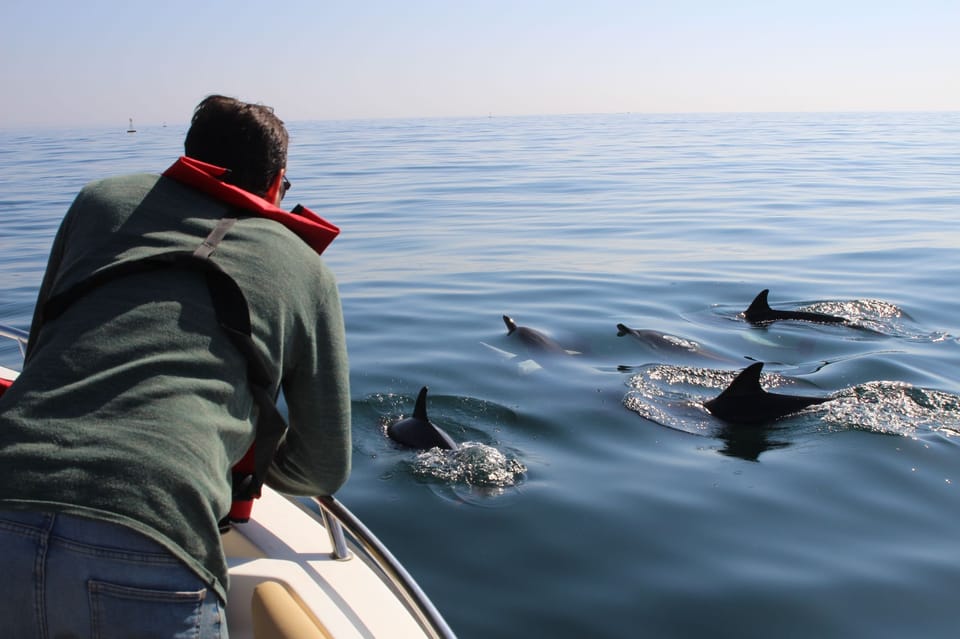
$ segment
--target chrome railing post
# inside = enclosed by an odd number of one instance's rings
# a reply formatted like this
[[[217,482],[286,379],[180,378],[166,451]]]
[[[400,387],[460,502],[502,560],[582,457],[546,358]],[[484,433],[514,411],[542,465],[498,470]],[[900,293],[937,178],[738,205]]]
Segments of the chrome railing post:
[[[412,577],[383,544],[353,513],[332,496],[313,497],[312,501],[318,508],[326,525],[332,540],[338,535],[342,542],[345,528],[364,558],[372,561],[388,581],[396,593],[400,595],[407,607],[415,616],[423,629],[436,639],[456,639],[454,634],[440,613]],[[336,541],[334,541],[335,555],[339,554]]]
[[[324,525],[327,530],[333,549],[332,557],[339,561],[346,561],[352,559],[352,554],[348,549],[341,523],[325,509],[321,508],[320,510]]]

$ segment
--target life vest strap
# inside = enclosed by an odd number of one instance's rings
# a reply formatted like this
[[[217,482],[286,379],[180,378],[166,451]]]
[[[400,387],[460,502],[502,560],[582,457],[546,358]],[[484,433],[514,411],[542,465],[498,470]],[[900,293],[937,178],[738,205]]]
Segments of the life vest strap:
[[[92,290],[110,281],[133,274],[168,268],[181,268],[203,272],[219,325],[246,360],[248,384],[258,411],[255,440],[245,456],[233,469],[233,503],[229,515],[221,522],[221,526],[248,521],[254,499],[259,496],[269,468],[287,429],[286,421],[278,409],[268,364],[253,342],[249,309],[246,298],[235,280],[211,259],[218,245],[236,222],[236,218],[222,218],[195,251],[183,250],[170,251],[146,258],[113,264],[103,268],[69,288],[49,298],[42,310],[43,322],[55,320],[73,303]]]

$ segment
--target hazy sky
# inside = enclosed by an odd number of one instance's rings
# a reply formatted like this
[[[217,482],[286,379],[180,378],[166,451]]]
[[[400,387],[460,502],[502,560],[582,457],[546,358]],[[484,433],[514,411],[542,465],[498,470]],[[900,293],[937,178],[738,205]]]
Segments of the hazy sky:
[[[561,0],[306,0],[249,2],[242,0],[2,0],[0,7],[0,126],[108,124],[186,122],[194,105],[208,93],[221,93],[274,106],[284,120],[614,112],[960,110],[960,0],[587,0],[580,2]]]

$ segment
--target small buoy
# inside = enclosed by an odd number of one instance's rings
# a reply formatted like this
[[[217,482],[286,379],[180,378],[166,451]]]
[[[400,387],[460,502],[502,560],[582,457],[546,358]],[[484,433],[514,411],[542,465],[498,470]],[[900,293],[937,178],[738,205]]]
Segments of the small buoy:
[[[135,133],[136,131],[133,126],[133,122],[132,118],[129,118],[129,125],[127,131],[127,133]]]

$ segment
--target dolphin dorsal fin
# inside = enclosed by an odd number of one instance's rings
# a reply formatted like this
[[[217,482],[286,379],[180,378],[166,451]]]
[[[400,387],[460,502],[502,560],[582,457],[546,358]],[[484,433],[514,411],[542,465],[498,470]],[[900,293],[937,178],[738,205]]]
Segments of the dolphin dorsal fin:
[[[768,300],[769,289],[764,289],[756,296],[744,313],[748,317],[755,314],[759,314],[769,312],[772,310],[769,305]]]
[[[512,334],[517,328],[517,325],[513,319],[506,315],[502,315],[503,319],[508,331],[508,335]]]
[[[718,398],[722,397],[739,396],[746,396],[766,393],[760,384],[760,377],[763,366],[763,362],[756,362],[743,370],[721,394]]]
[[[423,386],[420,391],[414,407],[413,417],[424,421],[428,421],[426,406],[426,396],[427,398],[428,386]]]

